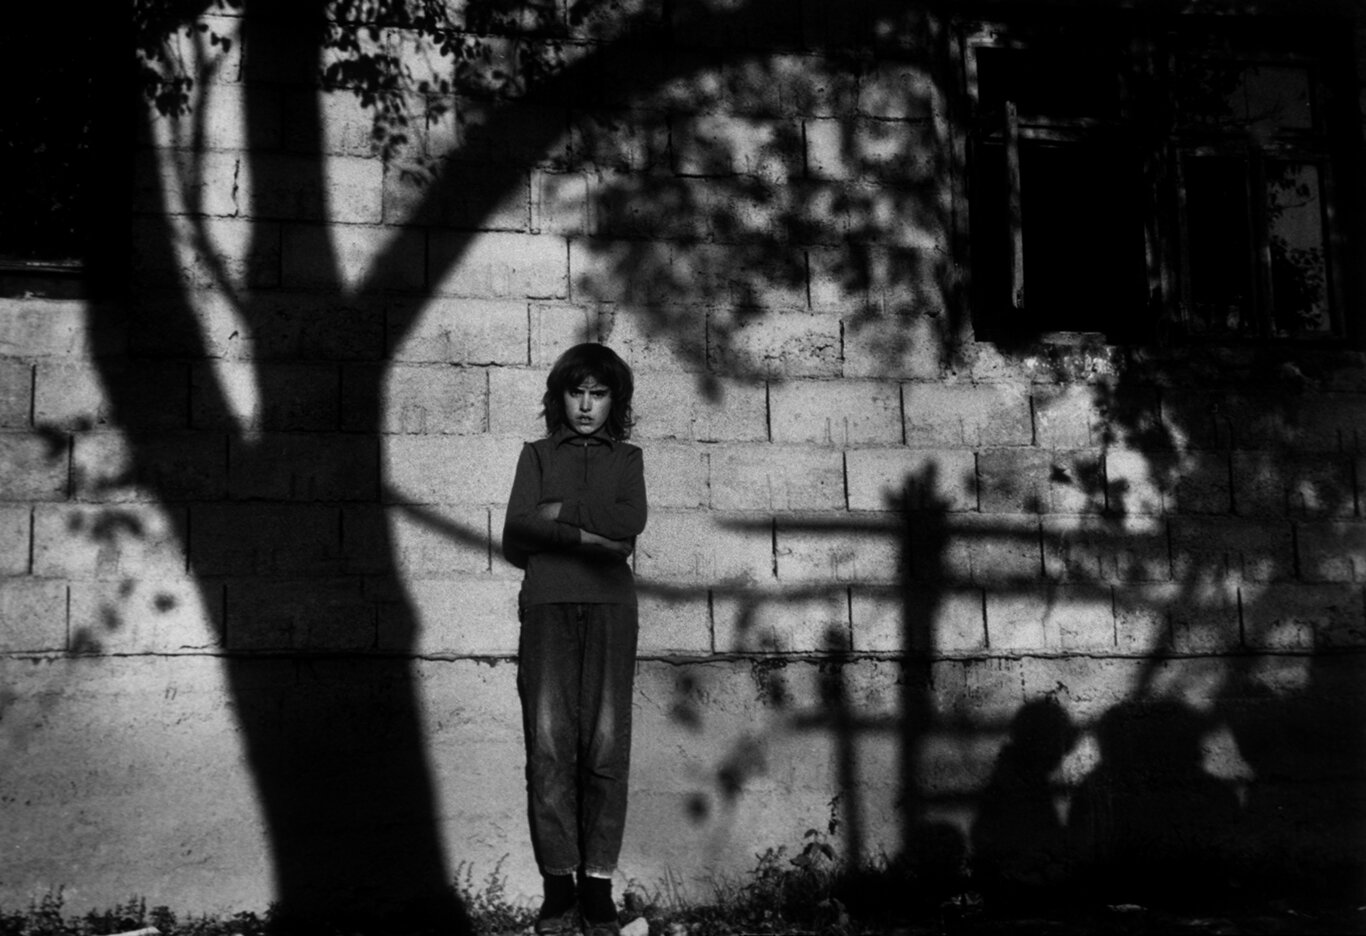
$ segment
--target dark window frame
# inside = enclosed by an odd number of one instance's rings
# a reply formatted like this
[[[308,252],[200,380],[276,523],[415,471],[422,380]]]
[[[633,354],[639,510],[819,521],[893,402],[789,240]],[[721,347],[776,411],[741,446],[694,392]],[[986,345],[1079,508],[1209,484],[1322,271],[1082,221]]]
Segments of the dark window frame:
[[[1117,344],[1264,343],[1294,347],[1359,341],[1361,330],[1350,312],[1356,274],[1343,263],[1355,226],[1356,179],[1348,177],[1361,137],[1349,48],[1341,39],[1352,34],[1341,22],[1313,23],[1282,18],[1169,16],[1114,15],[961,19],[953,33],[961,83],[956,198],[961,208],[958,242],[965,247],[969,309],[977,338],[1002,344],[1081,339]],[[1108,136],[1124,161],[1118,226],[1097,235],[1102,243],[1119,230],[1130,244],[1114,254],[1125,284],[1115,300],[1081,285],[1069,308],[1050,306],[1038,296],[1067,295],[1058,258],[1065,256],[1066,231],[1030,222],[1028,166],[1021,177],[1022,154],[1074,151]],[[1253,188],[1247,192],[1253,289],[1241,328],[1212,328],[1196,309],[1192,264],[1207,261],[1192,244],[1192,160],[1221,153],[1245,161]],[[1270,69],[1304,69],[1310,91],[1310,127],[1276,127],[1265,139],[1250,139],[1248,124],[1223,128],[1183,123],[1177,82],[1186,59],[1231,67],[1251,64]],[[1010,57],[1041,53],[1059,76],[1066,73],[1057,60],[1075,51],[1080,80],[1087,78],[1086,60],[1113,62],[1113,101],[1083,85],[1080,104],[1055,99],[1050,113],[1025,101],[1052,93],[1073,94],[1045,73],[1013,84]],[[1283,213],[1300,212],[1284,230],[1318,211],[1319,251],[1293,249],[1283,235],[1275,253],[1268,248],[1270,191],[1265,167],[1279,165],[1300,193],[1317,178],[1318,196],[1295,206],[1280,195]],[[1307,304],[1296,318],[1273,307],[1273,266],[1284,295]],[[1327,316],[1325,329],[1293,332],[1286,322],[1324,322],[1307,312],[1321,308]],[[1050,266],[1037,258],[1052,253],[1052,280],[1034,274]],[[1284,258],[1299,255],[1296,277]],[[1031,229],[1037,250],[1030,264]]]

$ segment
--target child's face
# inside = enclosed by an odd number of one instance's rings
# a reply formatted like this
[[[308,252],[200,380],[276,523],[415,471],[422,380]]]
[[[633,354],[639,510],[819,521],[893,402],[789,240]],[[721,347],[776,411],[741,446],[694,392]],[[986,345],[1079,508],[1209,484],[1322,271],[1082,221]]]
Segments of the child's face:
[[[577,385],[566,390],[564,396],[564,409],[567,422],[577,433],[589,435],[599,431],[606,422],[611,410],[611,397],[609,388],[590,375]]]

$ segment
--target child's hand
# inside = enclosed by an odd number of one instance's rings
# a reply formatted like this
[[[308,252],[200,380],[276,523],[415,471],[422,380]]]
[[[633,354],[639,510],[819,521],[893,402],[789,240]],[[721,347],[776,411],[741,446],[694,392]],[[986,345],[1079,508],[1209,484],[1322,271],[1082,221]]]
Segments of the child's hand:
[[[634,546],[630,540],[614,540],[580,529],[580,540],[582,544],[598,546],[623,557],[631,555]]]
[[[538,505],[537,510],[537,514],[540,518],[548,520],[557,520],[562,506],[562,501],[550,501]]]

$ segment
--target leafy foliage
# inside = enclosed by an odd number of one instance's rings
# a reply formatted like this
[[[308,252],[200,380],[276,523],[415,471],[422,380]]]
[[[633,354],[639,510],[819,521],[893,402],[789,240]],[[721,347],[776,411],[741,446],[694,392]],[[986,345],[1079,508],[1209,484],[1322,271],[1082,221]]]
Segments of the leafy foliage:
[[[163,936],[263,936],[268,930],[269,915],[263,917],[250,913],[239,913],[223,918],[200,916],[179,917],[166,906],[148,907],[146,899],[136,896],[102,911],[89,911],[83,915],[68,915],[65,911],[65,895],[60,887],[31,903],[27,911],[11,911],[0,908],[0,936],[105,936],[154,928]]]
[[[473,866],[465,862],[458,864],[456,874],[456,888],[472,926],[473,932],[477,934],[504,933],[529,927],[536,917],[534,909],[513,904],[507,898],[505,877],[502,868],[507,856],[503,856],[484,877],[482,886],[476,884],[473,878]]]

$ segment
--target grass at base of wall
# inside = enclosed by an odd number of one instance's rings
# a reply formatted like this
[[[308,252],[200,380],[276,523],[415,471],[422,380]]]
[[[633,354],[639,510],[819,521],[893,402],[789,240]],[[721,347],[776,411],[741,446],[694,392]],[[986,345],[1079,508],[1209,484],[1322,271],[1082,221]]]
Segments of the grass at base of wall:
[[[666,880],[653,887],[633,881],[622,896],[622,920],[640,929],[643,920],[650,936],[863,936],[886,933],[901,936],[1086,936],[1098,932],[1123,936],[1155,934],[1258,934],[1262,936],[1303,936],[1326,933],[1366,933],[1366,906],[1303,907],[1281,904],[1173,912],[1133,905],[1053,904],[1047,908],[989,907],[961,875],[936,875],[881,859],[852,867],[839,858],[825,836],[812,829],[794,854],[780,846],[757,856],[754,870],[735,878],[711,881],[710,896],[697,901],[684,896],[676,881]],[[58,889],[19,912],[0,907],[0,936],[292,936],[291,929],[270,910],[260,915],[248,911],[224,917],[180,916],[164,906],[150,907],[137,897],[103,911],[72,915],[65,911],[63,893]],[[467,864],[458,865],[455,886],[476,936],[530,936],[536,909],[509,901],[501,861],[478,882]],[[437,936],[436,931],[409,932],[327,927],[320,936]]]
[[[784,848],[772,848],[757,857],[756,867],[745,876],[711,882],[711,897],[698,902],[686,900],[671,886],[648,887],[633,882],[621,897],[623,921],[645,919],[651,936],[728,936],[732,934],[822,933],[841,934],[882,931],[869,925],[891,920],[885,908],[861,898],[886,889],[889,868],[866,868],[855,874],[845,873],[831,846],[813,830],[794,856]],[[62,892],[58,889],[18,912],[0,907],[0,936],[102,936],[131,933],[165,936],[281,936],[286,932],[270,910],[261,915],[245,912],[222,918],[180,916],[165,906],[148,907],[146,900],[136,897],[104,911],[73,915],[66,912]],[[477,936],[531,933],[536,909],[508,900],[501,861],[478,882],[468,864],[458,865],[455,887]],[[337,931],[335,936],[370,936],[362,932]]]

